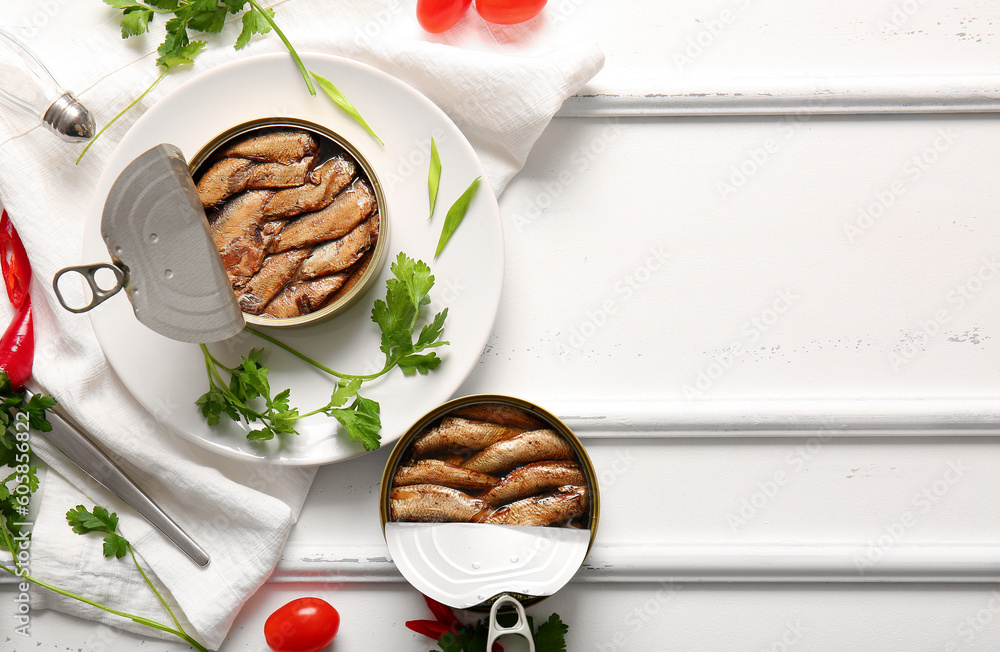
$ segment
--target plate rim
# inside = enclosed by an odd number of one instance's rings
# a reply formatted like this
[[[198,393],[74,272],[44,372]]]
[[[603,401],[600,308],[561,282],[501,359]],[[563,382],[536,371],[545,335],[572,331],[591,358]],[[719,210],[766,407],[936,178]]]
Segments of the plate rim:
[[[498,201],[481,159],[466,135],[444,111],[425,95],[406,81],[367,63],[343,56],[320,52],[304,51],[300,55],[303,60],[326,60],[328,64],[352,67],[403,89],[439,120],[443,120],[458,133],[472,155],[481,180],[481,191],[488,194],[490,215],[499,236],[494,244],[498,261],[495,272],[497,291],[489,305],[479,305],[481,311],[489,310],[489,327],[479,334],[476,350],[483,351],[492,335],[502,296],[505,273],[505,239]],[[379,448],[371,451],[360,449],[350,450],[346,455],[311,458],[275,458],[235,448],[175,426],[152,411],[124,380],[107,353],[105,339],[111,335],[98,326],[100,316],[92,312],[89,316],[97,340],[107,360],[108,366],[130,396],[166,430],[206,451],[231,459],[256,464],[298,467],[318,466],[348,461],[387,447],[405,434],[405,427],[395,438],[382,437]],[[121,171],[114,166],[124,145],[130,145],[130,136],[138,129],[143,129],[156,117],[153,109],[196,85],[210,82],[215,76],[228,74],[232,69],[251,66],[259,62],[287,58],[289,54],[279,52],[260,54],[223,63],[201,73],[170,90],[150,106],[128,129],[109,156],[100,175],[84,228],[83,253],[85,258],[97,258],[88,252],[93,229],[97,229],[97,239],[104,245],[99,233],[101,212],[108,187],[108,177]],[[451,400],[478,364],[479,356],[470,356],[445,400]],[[97,250],[108,259],[112,258],[105,247]],[[427,410],[435,409],[432,404]]]

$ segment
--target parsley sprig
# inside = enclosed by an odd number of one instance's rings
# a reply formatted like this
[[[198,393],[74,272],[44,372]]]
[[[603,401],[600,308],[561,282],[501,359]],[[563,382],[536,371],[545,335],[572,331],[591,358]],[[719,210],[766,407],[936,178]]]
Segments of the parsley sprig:
[[[188,59],[205,45],[206,41],[191,41],[188,30],[210,34],[220,33],[225,25],[228,15],[236,15],[243,11],[242,29],[234,45],[237,50],[244,48],[255,34],[267,34],[273,30],[286,46],[304,79],[310,94],[316,94],[310,75],[294,48],[274,21],[274,10],[262,7],[257,0],[147,0],[143,3],[136,0],[103,0],[107,4],[122,11],[121,28],[122,38],[126,39],[146,33],[150,22],[156,14],[173,15],[166,21],[164,42],[157,49],[159,56],[155,64],[168,69],[177,63],[176,58]],[[197,44],[194,53],[190,48]]]
[[[436,314],[416,332],[422,313],[421,309],[430,303],[429,295],[435,280],[429,267],[423,261],[415,261],[401,252],[391,266],[393,277],[386,281],[386,298],[375,301],[371,319],[379,326],[381,333],[380,348],[386,359],[380,371],[364,375],[348,374],[332,369],[258,329],[248,326],[246,330],[337,379],[329,401],[326,405],[305,413],[290,405],[290,389],[285,389],[273,395],[268,378],[268,369],[262,361],[264,349],[253,349],[233,368],[219,361],[202,343],[210,389],[196,401],[209,425],[217,425],[224,416],[233,421],[259,425],[248,433],[248,439],[259,441],[286,434],[297,434],[295,424],[299,419],[321,413],[336,419],[351,439],[361,443],[367,451],[380,447],[380,404],[359,394],[363,384],[386,374],[398,367],[404,375],[425,374],[437,368],[442,361],[433,349],[450,343],[442,338],[448,310],[444,309]]]
[[[96,505],[91,512],[81,505],[67,512],[67,521],[74,531],[80,534],[95,532],[104,534],[103,554],[107,557],[121,558],[129,554],[143,578],[169,614],[176,628],[144,617],[117,610],[51,584],[32,576],[15,552],[23,547],[31,533],[21,531],[27,520],[29,497],[38,489],[37,466],[31,464],[32,458],[28,431],[49,432],[52,428],[45,413],[56,405],[56,399],[43,394],[32,394],[28,400],[22,392],[0,394],[0,468],[10,469],[11,473],[0,482],[0,548],[10,552],[13,568],[0,562],[0,569],[24,581],[52,591],[146,626],[175,635],[200,652],[209,652],[203,645],[186,633],[166,602],[139,564],[133,547],[118,531],[118,515]]]
[[[95,532],[103,534],[103,555],[108,558],[114,557],[120,559],[129,554],[135,566],[148,586],[168,613],[178,631],[174,633],[188,640],[183,628],[165,600],[153,584],[139,563],[132,545],[127,539],[118,532],[118,515],[103,507],[95,505],[92,511],[87,510],[83,505],[79,505],[65,513],[67,521],[75,533],[83,535]],[[196,647],[201,648],[192,642]]]
[[[66,517],[68,523],[76,533],[83,535],[93,532],[104,534],[103,553],[105,557],[121,558],[130,553],[134,564],[150,589],[155,595],[173,621],[174,627],[140,616],[115,609],[46,582],[30,575],[15,555],[14,560],[15,569],[0,563],[0,569],[38,586],[95,607],[109,613],[131,620],[136,623],[169,633],[183,640],[200,652],[208,652],[207,648],[187,633],[161,594],[153,584],[139,563],[131,543],[118,532],[118,515],[101,506],[94,506],[92,511],[87,509],[81,504],[67,512]],[[5,523],[0,522],[0,535],[7,546],[12,549],[14,542],[13,536]]]
[[[276,433],[295,432],[292,426],[299,416],[297,409],[289,406],[289,389],[271,397],[267,368],[260,361],[264,349],[252,349],[248,355],[243,357],[240,365],[234,368],[227,367],[211,354],[206,346],[201,344],[210,381],[210,390],[197,400],[209,425],[217,425],[223,413],[234,421],[244,420],[248,423],[261,423],[262,427],[247,434],[249,440],[264,440],[273,438]],[[257,398],[263,398],[263,409],[257,409],[249,405]],[[228,385],[222,377],[222,372],[228,373],[230,378]]]
[[[0,395],[0,469],[7,469],[11,472],[0,481],[0,523],[16,538],[21,536],[22,523],[26,521],[29,498],[38,489],[37,466],[32,464],[33,459],[28,435],[23,425],[26,419],[28,428],[42,432],[50,431],[52,427],[46,418],[46,411],[57,403],[52,397],[36,393],[26,401],[22,392]],[[0,538],[0,548],[10,550],[8,542]],[[19,433],[18,424],[19,420],[23,423]]]
[[[317,93],[314,81],[319,84],[331,101],[364,127],[379,143],[383,144],[352,103],[331,82],[308,70],[294,47],[275,21],[274,9],[262,7],[257,0],[112,0],[102,0],[122,13],[120,26],[122,38],[127,39],[146,33],[153,18],[158,14],[172,16],[166,20],[164,40],[157,49],[156,65],[162,69],[156,79],[134,100],[102,127],[81,152],[76,161],[77,165],[94,142],[114,123],[153,90],[166,75],[176,68],[193,65],[196,56],[208,45],[206,40],[192,40],[189,32],[216,34],[222,31],[229,15],[237,15],[243,12],[241,19],[242,28],[234,44],[236,51],[247,46],[254,35],[264,35],[273,31],[286,47],[302,76],[310,96]]]

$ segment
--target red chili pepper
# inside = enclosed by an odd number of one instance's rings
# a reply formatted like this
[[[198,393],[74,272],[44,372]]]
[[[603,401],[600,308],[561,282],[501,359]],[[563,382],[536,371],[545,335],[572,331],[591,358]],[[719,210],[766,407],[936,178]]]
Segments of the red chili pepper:
[[[436,640],[437,640],[446,633],[452,631],[451,627],[435,620],[413,620],[405,622],[405,626],[415,632]]]
[[[457,627],[459,623],[457,618],[451,608],[425,595],[424,596],[425,602],[428,606],[437,621],[451,627]]]
[[[18,389],[24,384],[31,375],[34,349],[34,339],[30,300],[24,302],[17,312],[0,339],[0,394],[5,394]]]
[[[0,266],[10,302],[17,309],[21,308],[28,296],[32,272],[25,248],[6,211],[0,217]]]
[[[418,620],[408,621],[404,624],[413,631],[437,640],[444,634],[448,632],[457,633],[459,623],[451,608],[430,598],[425,594],[424,598],[427,605],[434,616],[436,620]]]
[[[445,634],[449,632],[457,635],[460,628],[460,623],[451,608],[424,595],[425,601],[436,620],[414,620],[405,622],[405,626],[411,630],[438,641]],[[492,652],[504,652],[504,648],[498,643],[493,643]]]

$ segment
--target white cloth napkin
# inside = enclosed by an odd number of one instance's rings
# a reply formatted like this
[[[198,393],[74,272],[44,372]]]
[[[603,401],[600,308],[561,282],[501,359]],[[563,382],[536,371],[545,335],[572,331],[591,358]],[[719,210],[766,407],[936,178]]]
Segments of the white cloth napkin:
[[[168,623],[167,617],[127,560],[104,560],[97,535],[78,536],[65,524],[65,512],[77,504],[109,506],[121,516],[120,530],[131,540],[184,626],[213,649],[221,644],[243,602],[269,577],[305,498],[316,469],[250,465],[221,458],[173,435],[135,402],[106,364],[88,318],[63,311],[54,300],[49,282],[59,268],[80,262],[85,214],[102,167],[127,128],[160,96],[202,71],[237,58],[284,50],[275,34],[257,38],[241,53],[232,49],[240,24],[232,18],[223,33],[213,39],[192,70],[175,72],[100,138],[78,167],[72,163],[81,146],[66,145],[29,120],[0,107],[0,193],[30,255],[36,275],[32,288],[37,346],[33,376],[112,454],[131,476],[210,552],[212,564],[201,570],[156,531],[36,435],[33,448],[49,466],[37,506],[30,570],[35,576],[105,604]],[[530,149],[564,99],[578,90],[604,65],[598,45],[581,37],[567,12],[550,7],[543,16],[522,26],[502,27],[485,24],[473,9],[450,33],[426,35],[415,22],[414,0],[288,0],[274,4],[278,23],[298,50],[340,54],[368,62],[412,84],[447,111],[473,143],[498,194],[523,164]],[[0,0],[0,25],[29,43],[59,80],[94,111],[100,124],[106,123],[156,77],[154,50],[162,38],[163,18],[156,18],[151,35],[126,42],[120,38],[116,12],[97,1],[37,4]],[[36,590],[32,607],[46,606],[149,635],[157,632],[54,594]],[[3,305],[0,317],[5,322],[11,311]]]

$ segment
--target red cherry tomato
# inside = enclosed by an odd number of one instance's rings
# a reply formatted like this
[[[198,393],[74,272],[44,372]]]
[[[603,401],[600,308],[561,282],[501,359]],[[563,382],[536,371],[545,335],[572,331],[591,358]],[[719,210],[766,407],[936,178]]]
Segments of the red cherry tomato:
[[[418,0],[416,9],[418,22],[427,31],[433,33],[441,33],[455,25],[468,10],[472,0]]]
[[[276,652],[316,652],[329,645],[339,631],[340,615],[330,604],[321,599],[313,597],[304,597],[292,601],[279,608],[269,616],[264,625],[264,634],[267,645]]]
[[[514,24],[524,22],[538,15],[545,5],[547,0],[476,0],[476,8],[481,17],[488,22],[500,24]]]

